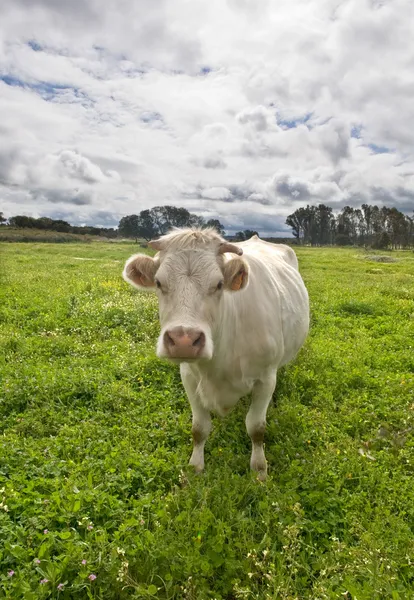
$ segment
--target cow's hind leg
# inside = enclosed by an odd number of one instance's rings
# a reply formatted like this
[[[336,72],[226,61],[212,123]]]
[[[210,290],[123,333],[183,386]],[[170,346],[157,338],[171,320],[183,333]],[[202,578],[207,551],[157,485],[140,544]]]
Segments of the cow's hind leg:
[[[204,469],[204,446],[211,430],[211,414],[201,403],[197,390],[197,382],[193,375],[182,366],[181,371],[182,381],[190,403],[192,411],[192,425],[193,451],[190,459],[189,464],[193,466],[196,472],[202,472]]]
[[[246,428],[252,442],[252,451],[250,465],[252,470],[257,472],[259,480],[264,480],[267,475],[267,464],[264,452],[263,444],[266,425],[266,417],[267,409],[272,397],[276,384],[276,378],[277,370],[268,371],[268,376],[255,383],[252,393],[252,401],[246,417]]]

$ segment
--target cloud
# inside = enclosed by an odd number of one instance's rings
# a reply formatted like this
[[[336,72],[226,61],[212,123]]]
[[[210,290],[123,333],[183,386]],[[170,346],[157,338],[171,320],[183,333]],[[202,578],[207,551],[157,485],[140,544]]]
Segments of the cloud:
[[[63,150],[56,158],[56,168],[62,175],[81,180],[90,183],[95,183],[105,181],[107,178],[99,167],[91,162],[89,159],[82,156],[76,152],[69,150]]]
[[[25,212],[34,216],[59,211],[75,222],[93,222],[105,213],[110,220],[159,204],[176,204],[235,226],[283,231],[285,216],[305,203],[324,203],[337,208],[364,202],[393,205],[412,214],[414,181],[414,116],[412,68],[414,61],[414,9],[411,1],[331,0],[281,0],[276,6],[268,1],[236,0],[189,3],[185,0],[124,0],[121,10],[115,0],[60,3],[49,0],[3,0],[0,9],[0,111],[4,117],[0,126],[0,181],[3,211],[7,215]]]
[[[265,131],[269,129],[277,129],[275,112],[263,106],[257,106],[252,108],[247,108],[240,112],[236,117],[239,122],[244,125],[250,125],[257,131]]]
[[[93,201],[93,194],[88,190],[83,189],[83,190],[76,189],[72,190],[61,190],[39,189],[37,190],[33,190],[30,194],[36,202],[57,204],[60,203],[72,204],[78,206],[90,205]]]
[[[8,185],[12,186],[14,177],[13,174],[13,170],[18,161],[19,157],[19,149],[11,144],[6,148],[0,149],[0,182],[4,185]]]
[[[210,169],[223,169],[227,167],[226,163],[221,156],[217,155],[215,156],[211,156],[204,159],[203,164],[204,167]]]
[[[213,187],[202,190],[201,195],[202,198],[210,199],[215,200],[219,200],[228,201],[232,199],[232,194],[230,190],[224,187]]]
[[[287,174],[280,174],[282,175],[275,176],[272,183],[275,194],[290,199],[288,200],[297,199],[303,201],[308,201],[311,195],[309,190],[309,186],[304,182]]]
[[[280,172],[268,181],[266,186],[269,194],[282,201],[286,205],[324,202],[335,205],[342,196],[341,190],[335,181],[326,181],[327,173],[321,172],[316,170],[308,175],[309,179],[285,172]]]

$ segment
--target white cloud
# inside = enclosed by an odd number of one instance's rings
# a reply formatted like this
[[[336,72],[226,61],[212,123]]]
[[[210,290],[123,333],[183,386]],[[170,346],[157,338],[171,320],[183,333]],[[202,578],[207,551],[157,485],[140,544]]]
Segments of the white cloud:
[[[60,175],[82,180],[88,183],[92,183],[103,182],[108,178],[97,165],[93,164],[90,160],[71,150],[63,150],[57,157],[53,157],[57,163],[57,169]]]
[[[276,4],[269,1],[236,0],[189,3],[185,0],[124,0],[121,11],[115,0],[57,3],[46,0],[5,0],[0,7],[0,180],[3,213],[7,214],[57,215],[78,222],[93,222],[100,217],[115,224],[120,216],[160,204],[173,203],[241,227],[272,227],[281,232],[285,216],[301,204],[322,202],[335,207],[362,202],[386,203],[411,212],[413,206],[414,160],[414,131],[409,124],[413,122],[414,6],[411,0],[394,0],[382,3],[371,0],[281,0]]]
[[[205,168],[214,169],[222,169],[226,168],[227,164],[219,154],[215,155],[212,155],[205,158],[202,164]]]
[[[275,111],[260,105],[252,108],[247,108],[241,111],[236,117],[239,122],[244,125],[250,125],[254,131],[261,131],[272,130],[276,133],[279,129],[276,124]]]
[[[213,188],[204,189],[201,193],[201,197],[204,198],[214,200],[229,200],[232,198],[232,194],[230,190],[226,188],[222,187],[211,187]]]

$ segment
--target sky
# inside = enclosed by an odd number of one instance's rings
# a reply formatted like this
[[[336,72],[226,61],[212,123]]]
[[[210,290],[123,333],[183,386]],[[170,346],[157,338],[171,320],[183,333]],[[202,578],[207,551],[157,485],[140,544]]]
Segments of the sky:
[[[182,206],[207,218],[219,218],[229,233],[245,228],[254,229],[263,235],[287,235],[286,216],[302,205],[325,203],[337,210],[346,205],[357,207],[364,203],[393,206],[411,215],[414,208],[414,6],[413,0],[107,0],[2,0],[0,7],[0,209],[7,217],[18,214],[66,219],[70,223],[114,227],[122,216],[164,204]]]

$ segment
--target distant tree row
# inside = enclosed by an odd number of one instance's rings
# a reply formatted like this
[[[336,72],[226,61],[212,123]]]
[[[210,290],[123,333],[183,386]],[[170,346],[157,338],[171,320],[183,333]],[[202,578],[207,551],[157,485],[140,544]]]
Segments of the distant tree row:
[[[310,206],[299,208],[286,218],[286,224],[292,228],[292,233],[299,243],[317,246],[324,245],[352,245],[369,246],[375,248],[410,248],[414,246],[414,219],[394,208],[373,206],[365,204],[360,208],[345,206],[340,213],[335,215],[332,208],[323,204],[316,206]]]
[[[10,217],[7,224],[11,227],[21,229],[26,228],[57,231],[58,232],[94,235],[112,238],[119,237],[132,238],[136,240],[140,238],[148,241],[165,234],[173,227],[213,227],[223,236],[225,232],[224,228],[218,219],[211,219],[206,221],[203,217],[190,213],[187,209],[171,206],[161,206],[142,211],[137,215],[127,215],[120,220],[118,228],[105,228],[89,226],[75,226],[63,220],[46,217],[37,218],[21,215]],[[0,211],[0,225],[4,225],[8,221]]]
[[[414,219],[395,208],[381,207],[363,204],[361,208],[346,206],[336,215],[330,206],[321,204],[317,206],[308,206],[299,208],[287,217],[286,224],[291,227],[296,243],[314,245],[358,245],[376,248],[414,248]],[[110,238],[121,237],[150,240],[165,234],[173,227],[214,227],[222,236],[226,232],[218,219],[205,220],[202,216],[191,213],[186,209],[172,206],[159,206],[131,215],[127,215],[120,220],[118,229],[87,226],[74,226],[63,220],[45,217],[35,218],[22,215],[14,216],[8,219],[9,226],[17,228],[33,228],[68,233],[95,235]],[[244,241],[258,232],[247,229],[236,233],[234,237],[236,241]],[[8,221],[0,211],[0,225],[4,225]]]
[[[118,232],[120,236],[137,239],[142,238],[148,241],[165,234],[173,227],[213,227],[222,235],[224,235],[224,229],[222,224],[216,219],[211,219],[206,221],[200,216],[190,213],[187,209],[170,206],[161,206],[141,211],[139,214],[128,215],[122,218],[119,223]]]
[[[68,233],[102,236],[112,238],[118,237],[116,229],[110,228],[104,228],[89,226],[73,226],[66,221],[58,219],[52,219],[47,217],[35,218],[22,215],[18,215],[9,218],[8,221],[10,227],[21,229],[22,228],[26,228],[46,230]],[[0,224],[5,222],[6,220],[0,212]]]

